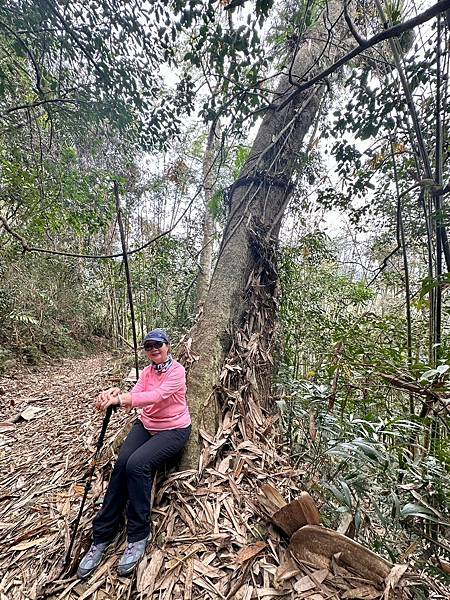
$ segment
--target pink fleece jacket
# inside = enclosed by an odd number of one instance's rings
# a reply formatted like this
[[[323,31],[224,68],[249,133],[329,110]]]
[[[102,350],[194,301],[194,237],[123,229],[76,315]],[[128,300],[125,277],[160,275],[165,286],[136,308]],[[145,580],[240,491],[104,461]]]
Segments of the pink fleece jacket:
[[[191,420],[186,400],[186,380],[185,369],[181,364],[174,360],[168,371],[158,374],[151,365],[144,369],[138,381],[131,391],[132,399],[132,406],[143,409],[139,416],[145,428],[153,432],[189,427]]]

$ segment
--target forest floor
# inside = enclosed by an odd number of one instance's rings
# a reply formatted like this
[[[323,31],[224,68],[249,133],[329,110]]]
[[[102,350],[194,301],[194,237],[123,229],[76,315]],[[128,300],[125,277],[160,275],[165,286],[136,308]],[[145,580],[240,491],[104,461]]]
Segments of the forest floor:
[[[105,564],[85,582],[81,582],[72,574],[81,554],[88,547],[91,522],[105,489],[114,455],[114,443],[131,417],[120,413],[113,415],[108,431],[105,446],[85,508],[69,569],[62,574],[62,563],[84,490],[83,480],[94,452],[103,417],[93,409],[93,401],[100,389],[121,383],[110,354],[102,354],[94,357],[63,361],[59,364],[38,369],[23,369],[0,379],[0,600],[36,600],[41,597],[56,600],[109,600],[123,598],[196,599],[304,598],[318,600],[362,598],[368,600],[381,598],[385,591],[335,565],[334,571],[295,563],[290,559],[285,539],[269,522],[257,498],[262,485],[271,483],[286,497],[294,498],[300,493],[303,470],[293,469],[268,435],[275,419],[263,415],[254,404],[247,408],[244,418],[230,410],[224,415],[219,432],[214,440],[207,440],[198,471],[191,470],[172,474],[159,481],[153,510],[154,540],[133,578],[119,578],[115,572],[115,565],[126,543],[123,536],[108,554]],[[411,592],[404,588],[392,594],[387,591],[385,598],[412,598]],[[265,436],[250,439],[245,432],[253,422]],[[242,419],[248,424],[242,429]]]
[[[36,598],[40,587],[49,573],[57,570],[69,537],[69,524],[76,515],[76,508],[84,491],[83,478],[95,449],[96,439],[101,426],[102,416],[94,411],[93,400],[101,389],[118,381],[114,376],[111,356],[103,354],[76,360],[66,359],[55,365],[41,368],[23,368],[0,379],[0,574],[0,600],[20,598]],[[107,445],[111,443],[124,421],[122,416],[112,420],[108,433]],[[103,484],[97,475],[94,487]]]

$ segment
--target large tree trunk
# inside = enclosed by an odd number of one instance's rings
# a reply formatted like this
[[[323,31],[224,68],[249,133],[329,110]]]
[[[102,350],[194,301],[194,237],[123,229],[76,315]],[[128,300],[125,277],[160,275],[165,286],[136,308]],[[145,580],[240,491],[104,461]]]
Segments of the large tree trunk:
[[[292,178],[298,165],[298,159],[305,136],[316,118],[325,87],[323,83],[299,95],[282,109],[271,108],[265,115],[247,161],[239,178],[229,191],[230,211],[217,262],[201,318],[191,332],[193,343],[192,351],[199,359],[192,364],[189,372],[188,397],[193,419],[193,432],[183,463],[195,468],[200,454],[200,429],[205,430],[210,435],[214,435],[218,422],[219,377],[225,357],[232,347],[237,329],[246,326],[246,351],[233,347],[239,356],[245,354],[252,360],[248,345],[251,337],[252,345],[260,344],[263,348],[259,355],[260,359],[255,371],[252,366],[241,367],[241,372],[252,370],[251,377],[237,383],[235,395],[252,388],[260,406],[267,401],[271,371],[270,353],[274,314],[262,320],[257,317],[260,310],[276,312],[276,304],[273,300],[276,286],[272,253],[264,250],[275,245],[282,217],[292,190]],[[293,60],[290,74],[282,75],[274,99],[274,105],[281,103],[295,88],[294,83],[302,80],[304,73],[309,79],[322,69],[324,56],[329,61],[340,42],[338,36],[343,33],[340,25],[333,27],[339,13],[336,3],[329,3],[326,16],[321,18],[317,28],[304,38]],[[255,269],[259,271],[257,287],[265,289],[250,297],[244,293]]]

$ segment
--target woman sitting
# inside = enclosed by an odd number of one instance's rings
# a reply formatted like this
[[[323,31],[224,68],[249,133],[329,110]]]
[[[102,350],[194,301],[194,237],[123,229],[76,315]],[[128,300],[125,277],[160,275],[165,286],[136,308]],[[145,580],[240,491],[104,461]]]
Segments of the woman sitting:
[[[93,521],[93,542],[89,550],[80,563],[77,574],[81,578],[85,578],[99,566],[107,549],[120,529],[126,512],[128,545],[118,564],[119,575],[130,574],[143,556],[151,535],[150,498],[154,473],[161,464],[179,454],[187,443],[191,430],[191,420],[186,400],[186,379],[184,367],[171,357],[169,337],[163,329],[155,329],[144,337],[144,349],[151,363],[145,368],[131,392],[125,393],[118,388],[111,388],[100,393],[96,403],[97,410],[104,411],[111,405],[119,406],[128,411],[132,408],[142,409],[120,450],[101,509]]]

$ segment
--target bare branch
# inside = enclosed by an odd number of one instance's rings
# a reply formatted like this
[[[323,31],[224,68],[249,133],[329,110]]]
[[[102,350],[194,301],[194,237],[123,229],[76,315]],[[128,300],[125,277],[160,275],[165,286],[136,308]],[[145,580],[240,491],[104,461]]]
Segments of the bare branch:
[[[426,10],[414,17],[400,24],[388,28],[382,31],[361,43],[356,47],[319,74],[302,84],[296,86],[296,88],[283,102],[270,104],[268,108],[273,110],[280,111],[304,91],[310,88],[338,70],[342,66],[369,48],[374,46],[386,40],[398,37],[406,31],[408,31],[426,22],[450,8],[450,0],[440,0],[430,8]]]
[[[44,106],[48,104],[71,104],[76,105],[84,103],[82,100],[76,99],[52,98],[50,98],[27,104],[19,105],[8,109],[0,114],[6,115],[22,110],[27,110],[41,106]]]
[[[363,46],[367,41],[367,40],[362,37],[357,30],[349,14],[348,8],[349,0],[345,0],[344,5],[344,17],[347,24],[353,36],[359,45]]]

